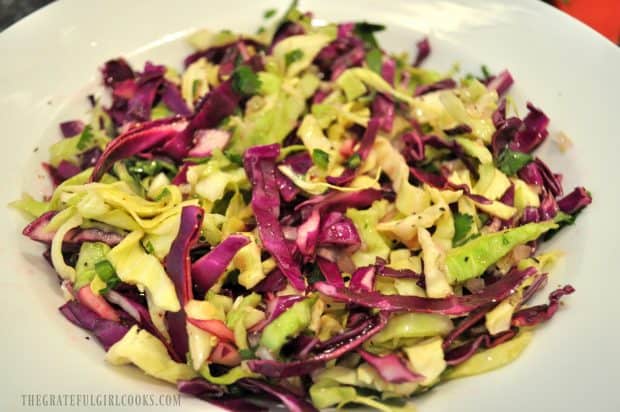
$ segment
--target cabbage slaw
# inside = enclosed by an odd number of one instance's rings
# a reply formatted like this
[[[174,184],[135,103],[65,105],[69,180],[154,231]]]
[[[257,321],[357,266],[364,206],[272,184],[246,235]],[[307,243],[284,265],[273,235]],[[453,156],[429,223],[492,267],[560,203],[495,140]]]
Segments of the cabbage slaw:
[[[513,361],[531,341],[533,328],[555,316],[562,297],[575,291],[569,284],[550,293],[548,304],[527,306],[528,301],[544,288],[558,252],[539,253],[539,245],[574,220],[593,198],[582,186],[564,194],[561,177],[532,152],[547,139],[549,118],[530,102],[525,117],[519,118],[507,93],[513,82],[510,73],[455,76],[420,67],[432,50],[427,38],[417,43],[416,57],[385,52],[374,37],[384,26],[366,22],[314,25],[312,13],[301,13],[295,3],[281,16],[265,13],[267,26],[254,35],[201,30],[187,40],[197,50],[185,59],[183,71],[147,62],[140,73],[121,58],[110,60],[102,68],[103,83],[112,100],[106,104],[92,98],[91,121],[72,120],[59,125],[64,138],[50,147],[49,163],[43,164],[56,188],[51,196],[40,201],[26,195],[12,205],[32,217],[23,234],[47,246],[44,254],[56,272],[68,300],[59,310],[68,320],[93,334],[107,351],[106,360],[114,365],[133,364],[149,375],[176,385],[178,389],[229,410],[265,410],[264,399],[279,401],[292,412],[359,404],[385,411],[411,410],[408,399],[448,380],[490,371]]]

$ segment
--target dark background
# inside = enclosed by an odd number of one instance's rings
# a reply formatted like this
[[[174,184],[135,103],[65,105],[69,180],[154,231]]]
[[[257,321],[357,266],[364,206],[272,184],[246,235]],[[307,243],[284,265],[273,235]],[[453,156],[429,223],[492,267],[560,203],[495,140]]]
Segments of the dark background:
[[[589,25],[616,44],[620,44],[620,0],[542,0],[557,7],[576,18]],[[15,22],[41,7],[53,1],[54,0],[0,0],[0,32]]]
[[[0,31],[2,31],[15,22],[41,7],[53,1],[54,0],[0,0]]]

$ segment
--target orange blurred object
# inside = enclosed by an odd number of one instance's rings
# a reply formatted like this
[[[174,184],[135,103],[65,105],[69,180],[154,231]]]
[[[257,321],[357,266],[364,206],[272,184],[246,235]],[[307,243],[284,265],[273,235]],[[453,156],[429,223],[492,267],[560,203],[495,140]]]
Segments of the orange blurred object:
[[[555,6],[591,27],[609,39],[616,44],[620,44],[620,0],[555,0]]]

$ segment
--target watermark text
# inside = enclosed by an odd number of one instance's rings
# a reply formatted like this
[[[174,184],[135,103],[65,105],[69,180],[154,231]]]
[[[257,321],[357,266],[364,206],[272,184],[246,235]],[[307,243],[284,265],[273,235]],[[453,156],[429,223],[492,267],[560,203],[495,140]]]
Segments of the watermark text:
[[[141,407],[149,408],[154,407],[164,407],[168,408],[181,406],[181,394],[127,393],[99,393],[95,394],[83,393],[26,393],[20,395],[21,406],[28,408],[60,408],[83,407],[126,407],[130,408]]]

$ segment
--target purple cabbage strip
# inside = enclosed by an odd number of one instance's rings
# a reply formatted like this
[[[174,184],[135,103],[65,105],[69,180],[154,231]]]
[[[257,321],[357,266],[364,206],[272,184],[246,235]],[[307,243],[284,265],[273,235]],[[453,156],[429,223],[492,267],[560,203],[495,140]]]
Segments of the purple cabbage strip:
[[[58,309],[69,321],[82,328],[91,331],[94,329],[96,321],[102,318],[101,317],[85,306],[74,300],[72,300],[67,302]]]
[[[63,239],[63,247],[74,248],[78,248],[84,242],[103,242],[112,247],[121,242],[124,236],[114,232],[105,232],[99,229],[93,228],[84,229],[76,228],[68,232]],[[33,240],[50,245],[56,232],[49,232],[44,229],[56,214],[56,211],[49,211],[34,220],[24,228],[22,234]]]
[[[221,396],[225,393],[225,389],[223,387],[211,383],[202,378],[195,378],[190,380],[179,380],[177,383],[177,388],[179,392],[196,396],[201,398],[205,395],[208,397],[214,396],[217,397]]]
[[[80,169],[83,170],[95,166],[102,153],[102,149],[95,147],[79,155],[80,159]]]
[[[312,404],[299,397],[284,387],[277,385],[268,383],[262,380],[251,378],[245,378],[239,381],[239,384],[243,387],[257,393],[264,393],[279,400],[290,412],[319,412]]]
[[[56,187],[66,180],[80,172],[81,168],[63,159],[58,166],[59,167],[54,167],[50,164],[46,163],[42,163],[43,168],[46,170],[53,183],[54,187]]]
[[[361,346],[365,342],[384,328],[387,323],[387,316],[384,312],[368,319],[360,325],[356,327],[356,335],[345,332],[336,336],[329,340],[329,346],[324,342],[321,346],[320,353],[312,356],[307,359],[289,362],[281,362],[273,360],[252,360],[248,361],[249,368],[253,371],[267,377],[282,378],[306,375],[323,366],[327,361],[338,358],[344,354],[354,350]]]
[[[357,172],[355,169],[346,169],[338,176],[327,176],[326,179],[327,183],[338,186],[343,186],[349,183],[355,179]]]
[[[573,214],[590,204],[592,202],[592,198],[585,188],[581,187],[577,187],[570,193],[561,199],[557,201],[557,205],[562,212],[570,214]]]
[[[313,163],[311,158],[307,151],[303,151],[301,152],[295,153],[288,156],[281,162],[284,164],[290,166],[295,173],[300,174],[304,174],[312,167]]]
[[[336,58],[333,63],[332,68],[331,80],[333,81],[337,79],[346,69],[357,66],[360,66],[364,60],[365,56],[365,52],[364,47],[360,44],[356,44],[352,49]]]
[[[209,129],[216,128],[221,121],[226,117],[232,114],[238,106],[241,97],[233,90],[231,78],[218,86],[207,94],[196,109],[196,113],[184,129],[163,145],[163,151],[172,158],[178,160],[184,157],[189,150],[196,131],[200,129]]]
[[[381,130],[387,132],[391,132],[393,126],[395,110],[395,106],[394,102],[391,97],[387,96],[383,94],[377,94],[372,103],[371,109],[372,117],[379,119],[380,123]]]
[[[494,125],[496,129],[499,129],[506,119],[506,99],[502,98],[499,103],[497,109],[493,112],[492,116],[492,120]]]
[[[319,236],[321,216],[317,208],[314,208],[308,218],[298,227],[296,239],[296,243],[297,247],[302,254],[306,256],[310,256],[314,253],[317,242]]]
[[[347,328],[344,332],[318,344],[316,350],[320,352],[325,351],[332,347],[337,346],[348,340],[353,339],[365,330],[370,319],[370,317],[367,313],[361,312],[355,312],[348,321]]]
[[[141,328],[146,330],[160,340],[166,347],[172,359],[178,362],[182,362],[181,358],[175,351],[166,338],[155,326],[148,310],[145,306],[121,293],[111,289],[105,296],[106,300],[117,305],[121,308],[132,318],[139,324]]]
[[[456,82],[452,79],[448,78],[449,79],[444,79],[431,84],[417,86],[416,88],[414,96],[418,97],[429,93],[441,90],[453,89],[457,86]]]
[[[537,163],[535,162],[530,162],[518,171],[518,176],[529,185],[539,186],[537,187],[543,188],[544,184],[543,178],[541,172]]]
[[[250,332],[260,332],[275,319],[295,304],[305,299],[305,296],[295,295],[285,295],[281,296],[272,296],[267,302],[266,313],[266,317],[261,321],[249,329]]]
[[[106,62],[101,70],[103,79],[105,85],[109,87],[126,80],[133,79],[135,75],[132,69],[125,59],[121,58],[117,58]]]
[[[73,121],[68,121],[60,123],[59,126],[63,137],[67,138],[79,135],[83,130],[85,126],[81,120],[71,120]]]
[[[431,52],[431,48],[430,43],[427,36],[420,41],[416,44],[417,52],[416,57],[413,63],[413,67],[417,67],[422,64],[425,59],[429,56]]]
[[[388,57],[384,59],[381,69],[381,75],[390,85],[394,85],[396,67],[396,63],[393,59]]]
[[[187,175],[188,169],[190,166],[190,164],[185,163],[183,164],[182,164],[178,171],[177,175],[172,179],[171,183],[175,185],[181,185],[187,183]]]
[[[381,276],[399,278],[419,279],[422,278],[422,275],[411,270],[407,269],[394,269],[387,266],[387,262],[381,257],[377,257],[375,265],[377,275]]]
[[[552,219],[557,215],[559,209],[554,197],[549,193],[545,192],[541,200],[539,210],[540,216],[540,220],[544,221]]]
[[[494,306],[491,302],[489,304],[479,308],[471,312],[468,316],[461,320],[457,327],[455,328],[444,338],[443,345],[444,351],[451,346],[453,342],[457,340],[461,335],[481,321],[485,316]]]
[[[198,51],[187,56],[184,60],[184,67],[186,68],[193,63],[198,60],[204,57],[208,61],[215,64],[219,64],[223,58],[224,55],[227,49],[235,45],[235,41],[232,41],[229,43],[209,48],[205,50]]]
[[[371,150],[379,130],[379,126],[381,125],[381,119],[373,117],[368,123],[367,127],[363,136],[359,144],[359,149],[358,147],[357,153],[363,161],[366,159]]]
[[[139,153],[151,150],[164,142],[169,140],[179,133],[185,126],[187,122],[172,118],[155,121],[146,122],[124,133],[113,140],[108,144],[94,167],[90,180],[92,182],[98,181],[112,166],[116,161],[128,158]]]
[[[361,239],[354,224],[350,219],[339,212],[331,212],[326,218],[322,225],[318,239],[318,244],[323,245],[352,246],[359,247],[361,244]]]
[[[534,279],[531,285],[527,287],[523,293],[521,300],[520,305],[521,306],[528,302],[537,292],[541,290],[547,285],[548,279],[548,274],[542,274]]]
[[[390,354],[382,356],[377,356],[365,351],[361,349],[358,349],[358,354],[369,364],[374,368],[385,381],[396,384],[411,382],[417,382],[424,380],[424,376],[411,371],[406,365],[405,361],[396,354]]]
[[[321,272],[329,284],[339,287],[344,287],[344,281],[341,274],[337,264],[326,259],[318,256],[316,262]]]
[[[446,135],[449,136],[454,136],[471,133],[472,131],[471,127],[465,124],[461,124],[452,128],[443,130]]]
[[[410,167],[411,174],[418,180],[431,186],[444,190],[451,190],[455,191],[462,190],[466,196],[478,203],[485,204],[489,204],[493,202],[481,195],[473,194],[468,186],[464,184],[457,185],[449,182],[445,176],[427,172],[422,169]]]
[[[425,157],[425,150],[424,143],[420,134],[415,129],[405,133],[401,136],[401,140],[405,143],[407,157],[414,161],[422,161]]]
[[[280,152],[279,145],[256,146],[247,150],[244,157],[244,166],[252,184],[252,198],[251,205],[257,222],[260,238],[264,247],[275,259],[281,271],[296,289],[301,291],[305,289],[305,283],[299,267],[293,258],[284,238],[278,218],[280,206],[275,170],[275,162]]]
[[[236,63],[241,62],[245,62],[246,59],[242,56],[240,46],[243,43],[238,41],[226,49],[222,58],[219,64],[219,68],[218,75],[220,79],[230,76],[236,67]]]
[[[330,94],[332,90],[328,89],[320,88],[314,95],[312,98],[312,104],[318,104],[322,103],[325,98]]]
[[[511,183],[511,184],[504,194],[502,196],[499,201],[509,206],[514,206],[515,187],[513,183]]]
[[[561,176],[553,173],[545,163],[541,159],[536,158],[533,163],[535,164],[539,172],[542,179],[543,187],[546,189],[555,197],[563,195],[563,190],[561,182]]]
[[[535,306],[519,310],[518,312],[514,313],[512,320],[512,325],[517,327],[526,326],[533,326],[545,321],[550,320],[558,310],[561,298],[566,295],[572,294],[575,290],[572,286],[567,285],[554,291],[549,295],[549,303]]]
[[[121,339],[130,328],[117,322],[107,320],[102,318],[93,311],[74,300],[70,300],[63,305],[58,309],[67,319],[76,325],[93,333],[104,347],[106,351],[115,343]]]
[[[163,78],[165,71],[165,67],[160,65],[154,65],[147,61],[144,70],[138,78],[136,91],[132,98],[128,101],[127,110],[127,115],[132,119],[138,121],[146,121],[150,119],[151,115],[151,110],[157,94],[158,89],[163,82]]]
[[[355,26],[356,24],[353,22],[348,22],[344,23],[338,24],[337,38],[344,38],[352,36],[354,32]]]
[[[298,359],[303,359],[307,358],[310,353],[316,346],[320,341],[317,337],[311,337],[307,335],[299,335],[294,342],[295,345],[293,353],[295,354],[294,357]]]
[[[300,192],[299,188],[286,176],[276,169],[276,178],[279,192],[285,202],[289,202],[293,201]]]
[[[502,96],[511,86],[514,82],[512,76],[508,70],[504,70],[492,78],[487,85],[488,90],[495,90],[499,96]]]
[[[494,157],[498,157],[503,150],[512,142],[522,125],[522,121],[516,117],[512,117],[504,120],[496,119],[494,113],[494,123],[498,122],[496,125],[497,129],[492,136],[492,144],[491,144]]]
[[[162,95],[162,99],[165,105],[172,111],[177,114],[185,117],[189,117],[192,113],[182,96],[177,86],[173,83],[169,81],[165,80],[164,83]]]
[[[523,127],[516,135],[514,140],[510,144],[510,148],[513,150],[529,153],[535,149],[545,140],[548,135],[547,126],[549,122],[549,118],[539,109],[528,102],[527,105],[529,112],[523,120]]]
[[[349,303],[354,303],[361,306],[388,312],[398,312],[402,311],[424,313],[435,313],[449,315],[462,315],[470,312],[492,301],[500,301],[511,295],[520,283],[535,272],[535,268],[529,268],[523,271],[514,269],[496,282],[486,287],[479,293],[462,296],[452,296],[444,298],[426,298],[414,296],[384,295],[374,292],[355,291],[345,288],[339,288],[324,282],[318,282],[313,285],[321,293],[338,301]]]
[[[248,237],[241,235],[230,235],[206,254],[193,263],[191,267],[192,280],[200,293],[205,293],[216,283],[219,278],[225,271],[238,251],[251,242]]]
[[[374,201],[382,198],[383,194],[380,190],[372,189],[365,189],[357,192],[331,192],[325,195],[315,196],[308,200],[299,204],[295,208],[295,210],[299,210],[305,207],[317,205],[320,209],[322,213],[328,210],[343,211],[349,208],[363,209],[371,206]]]
[[[267,275],[267,277],[257,284],[252,290],[259,293],[264,293],[271,292],[275,293],[280,291],[286,287],[287,283],[286,279],[280,270],[276,268]]]
[[[106,351],[117,342],[123,338],[130,328],[127,326],[117,322],[105,319],[100,319],[95,322],[94,327],[92,331],[103,346],[105,351]]]
[[[182,308],[177,312],[166,312],[166,320],[173,347],[175,351],[184,361],[189,348],[184,305],[193,297],[191,271],[190,250],[195,243],[199,236],[203,218],[203,210],[196,206],[184,206],[181,213],[181,220],[178,233],[171,246],[170,251],[165,261],[165,270],[175,286],[177,296]]]
[[[367,292],[372,292],[374,289],[374,284],[375,280],[376,270],[374,265],[358,268],[352,275],[351,280],[349,284],[349,288],[354,291]]]
[[[305,30],[303,26],[297,23],[293,22],[287,21],[279,27],[269,48],[268,54],[271,54],[273,47],[282,40],[292,36],[305,34]]]
[[[514,328],[499,334],[492,338],[488,333],[477,337],[462,345],[447,351],[444,356],[446,363],[451,366],[455,366],[464,362],[473,356],[480,347],[491,348],[508,341],[515,337],[518,331]]]

